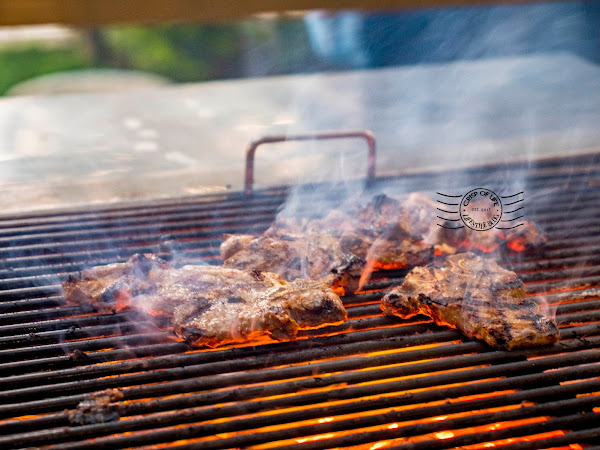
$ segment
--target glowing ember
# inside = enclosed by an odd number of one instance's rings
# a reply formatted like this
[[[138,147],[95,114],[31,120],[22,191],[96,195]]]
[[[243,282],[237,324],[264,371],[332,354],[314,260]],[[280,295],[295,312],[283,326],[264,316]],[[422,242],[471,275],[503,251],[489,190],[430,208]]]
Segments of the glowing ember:
[[[512,250],[516,252],[521,252],[525,250],[526,249],[526,245],[524,240],[522,239],[515,239],[508,242],[507,241],[507,246]]]
[[[318,423],[328,423],[333,421],[335,419],[332,417],[325,417],[327,418],[322,418],[318,420]]]
[[[443,431],[435,434],[435,436],[436,438],[441,440],[450,439],[454,437],[455,436],[453,432],[449,431]]]
[[[369,450],[374,450],[383,448],[389,445],[390,443],[390,441],[381,441],[376,443],[369,448]]]
[[[312,442],[320,440],[327,439],[334,437],[334,433],[330,433],[328,434],[324,434],[310,437],[306,438],[297,439],[295,440],[299,443]]]

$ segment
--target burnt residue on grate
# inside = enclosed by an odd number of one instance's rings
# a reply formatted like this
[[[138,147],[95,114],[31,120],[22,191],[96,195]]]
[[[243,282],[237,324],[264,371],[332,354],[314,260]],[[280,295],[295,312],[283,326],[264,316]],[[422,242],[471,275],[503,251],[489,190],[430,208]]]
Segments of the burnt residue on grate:
[[[124,397],[122,393],[119,389],[107,389],[103,391],[90,393],[77,405],[75,409],[69,412],[69,422],[71,426],[96,424],[117,421],[120,416],[116,402]]]
[[[594,179],[600,179],[600,159],[595,155],[509,166],[512,175],[525,177],[528,197],[527,216],[545,230],[549,242],[541,250],[503,255],[502,264],[519,274],[530,297],[554,310],[562,339],[555,345],[511,352],[494,350],[479,342],[466,340],[459,332],[436,326],[423,316],[405,320],[382,316],[378,302],[388,287],[402,281],[405,271],[375,273],[366,293],[344,297],[350,320],[342,325],[301,332],[297,341],[233,346],[214,350],[194,349],[176,338],[169,324],[130,312],[104,315],[65,305],[59,281],[84,268],[126,259],[134,253],[155,252],[181,263],[217,263],[222,233],[262,231],[270,224],[287,193],[284,187],[255,192],[251,197],[238,193],[154,203],[123,205],[92,210],[59,211],[0,218],[0,448],[201,448],[370,449],[385,448],[438,449],[463,446],[474,449],[511,444],[511,448],[548,448],[572,445],[584,448],[598,443],[600,432],[600,258],[600,199]],[[376,180],[372,187],[395,182],[405,191],[428,189],[440,174],[416,174]],[[445,173],[456,180],[494,184],[495,166]]]

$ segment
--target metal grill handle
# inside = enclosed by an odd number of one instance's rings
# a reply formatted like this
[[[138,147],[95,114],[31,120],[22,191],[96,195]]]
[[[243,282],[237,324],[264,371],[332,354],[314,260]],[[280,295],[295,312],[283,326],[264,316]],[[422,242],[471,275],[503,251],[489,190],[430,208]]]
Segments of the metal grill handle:
[[[368,130],[350,131],[312,133],[303,135],[282,136],[267,136],[257,140],[249,144],[246,151],[245,187],[244,191],[246,195],[251,195],[253,191],[254,169],[254,158],[257,147],[263,144],[290,141],[325,140],[333,139],[354,138],[360,138],[366,140],[368,147],[367,170],[367,182],[372,182],[375,177],[375,163],[376,147],[375,138],[372,132]]]

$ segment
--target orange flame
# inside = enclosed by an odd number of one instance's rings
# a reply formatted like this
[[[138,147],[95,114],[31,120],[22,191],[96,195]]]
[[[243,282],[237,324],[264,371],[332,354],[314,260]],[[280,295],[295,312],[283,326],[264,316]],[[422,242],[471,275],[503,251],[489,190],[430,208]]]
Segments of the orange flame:
[[[507,246],[512,250],[516,252],[521,252],[525,250],[526,248],[526,244],[524,240],[522,239],[514,239],[512,240],[507,242]]]

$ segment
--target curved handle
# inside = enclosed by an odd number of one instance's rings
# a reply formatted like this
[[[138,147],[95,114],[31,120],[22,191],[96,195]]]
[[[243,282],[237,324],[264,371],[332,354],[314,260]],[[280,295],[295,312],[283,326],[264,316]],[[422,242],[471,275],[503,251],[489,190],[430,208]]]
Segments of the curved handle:
[[[253,142],[248,145],[246,152],[245,186],[244,191],[246,195],[251,195],[253,191],[254,167],[254,158],[257,147],[263,144],[290,141],[325,140],[333,139],[354,138],[360,138],[366,140],[368,147],[367,170],[367,182],[372,182],[375,177],[375,163],[376,147],[375,138],[372,132],[367,129],[362,131],[351,131],[329,132],[314,133],[302,135],[284,136],[270,136],[264,137]]]

